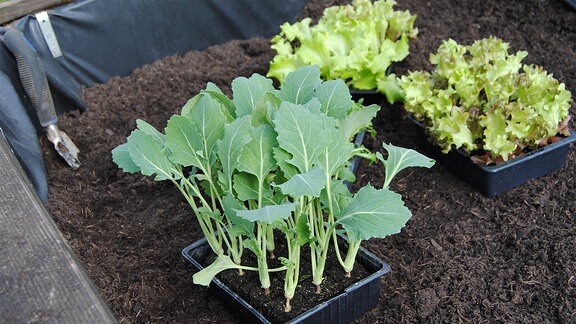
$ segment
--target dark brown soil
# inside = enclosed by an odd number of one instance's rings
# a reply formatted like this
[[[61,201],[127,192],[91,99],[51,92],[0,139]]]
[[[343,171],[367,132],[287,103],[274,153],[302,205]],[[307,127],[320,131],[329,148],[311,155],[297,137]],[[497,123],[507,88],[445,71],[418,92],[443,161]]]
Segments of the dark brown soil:
[[[50,189],[50,197],[47,206],[68,241],[119,320],[125,323],[162,322],[238,322],[237,318],[203,288],[192,284],[192,269],[180,256],[181,249],[200,238],[201,233],[189,208],[171,184],[154,182],[142,176],[124,174],[112,163],[110,151],[126,139],[139,117],[160,128],[192,96],[212,81],[226,91],[233,78],[258,73],[265,74],[273,54],[266,39],[234,41],[199,52],[167,58],[137,70],[129,77],[112,79],[106,84],[86,89],[85,96],[90,111],[84,114],[72,113],[61,118],[61,127],[70,135],[81,150],[82,167],[77,171],[69,170],[47,143],[43,143]],[[431,168],[406,170],[392,187],[403,195],[414,216],[401,233],[388,238],[371,240],[363,245],[392,266],[392,272],[381,280],[383,286],[378,306],[360,319],[359,323],[471,322],[476,323],[576,323],[576,150],[571,149],[565,168],[493,198],[485,198],[440,165]],[[398,6],[418,15],[419,38],[412,43],[410,57],[396,69],[397,73],[429,67],[427,60],[443,39],[450,37],[463,44],[492,34],[509,42],[514,50],[527,50],[529,55],[525,62],[541,64],[576,95],[576,12],[560,0],[501,1],[497,0],[403,0]],[[377,138],[364,140],[368,149],[381,150],[382,141],[415,149],[415,135],[402,117],[400,105],[391,107],[384,104],[375,124]],[[370,182],[377,186],[382,183],[383,169],[361,163],[358,173],[360,183]],[[320,9],[335,2],[318,0],[302,14],[316,17]],[[576,116],[576,104],[570,112]]]

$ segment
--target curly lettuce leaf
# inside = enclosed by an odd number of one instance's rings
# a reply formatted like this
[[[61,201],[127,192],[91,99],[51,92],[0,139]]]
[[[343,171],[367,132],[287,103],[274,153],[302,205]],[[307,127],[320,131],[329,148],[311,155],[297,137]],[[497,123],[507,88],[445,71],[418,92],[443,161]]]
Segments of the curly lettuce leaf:
[[[490,161],[506,161],[525,148],[536,148],[538,144],[559,133],[564,134],[563,126],[569,115],[569,109],[572,101],[570,92],[565,89],[565,85],[554,78],[541,67],[533,65],[522,65],[521,61],[528,55],[524,50],[509,54],[509,44],[495,37],[489,37],[475,42],[468,46],[462,45],[451,39],[445,40],[434,54],[430,55],[430,61],[435,67],[432,72],[414,71],[398,79],[398,83],[404,94],[405,109],[426,125],[430,133],[445,153],[454,148],[463,148],[467,151],[484,150],[490,155]]]
[[[407,11],[395,11],[393,7],[397,3],[392,0],[354,0],[351,5],[328,7],[316,25],[311,26],[311,20],[307,18],[293,24],[286,23],[282,25],[280,33],[272,38],[272,47],[277,53],[270,65],[268,76],[283,82],[288,73],[304,65],[318,65],[323,79],[344,79],[348,86],[360,90],[376,89],[385,94],[390,103],[401,100],[403,95],[394,78],[386,77],[392,64],[403,60],[409,55],[409,40],[417,36],[418,30],[414,26],[416,16]]]

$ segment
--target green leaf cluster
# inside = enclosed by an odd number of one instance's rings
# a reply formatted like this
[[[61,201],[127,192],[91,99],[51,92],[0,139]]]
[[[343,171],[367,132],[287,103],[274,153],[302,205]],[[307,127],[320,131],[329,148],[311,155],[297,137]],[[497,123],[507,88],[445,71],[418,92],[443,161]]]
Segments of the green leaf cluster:
[[[351,5],[327,7],[318,23],[313,26],[310,18],[306,18],[293,24],[284,23],[279,34],[272,38],[272,47],[277,53],[270,65],[268,76],[273,77],[283,82],[287,74],[304,65],[319,65],[322,77],[327,80],[338,79],[346,80],[348,86],[361,90],[377,89],[384,94],[391,103],[401,99],[402,95],[396,83],[395,75],[387,73],[392,63],[404,60],[409,55],[409,40],[417,36],[418,30],[414,26],[416,16],[407,11],[394,10],[395,0],[354,0]]]
[[[509,44],[495,37],[474,41],[471,45],[461,45],[451,39],[445,40],[434,54],[429,57],[434,68],[433,72],[421,71],[413,71],[399,79],[399,84],[405,94],[405,109],[424,123],[434,142],[446,152],[454,148],[462,148],[468,152],[483,151],[490,154],[490,161],[505,161],[515,156],[527,148],[533,149],[547,139],[560,133],[569,135],[565,129],[571,103],[571,94],[561,83],[539,66],[520,63],[529,54],[524,51],[509,54]]]
[[[287,308],[298,282],[301,247],[310,246],[315,283],[320,286],[327,251],[338,230],[343,230],[351,241],[357,242],[356,249],[349,249],[349,254],[355,254],[360,241],[374,237],[382,237],[399,232],[411,216],[400,196],[387,188],[392,178],[405,167],[421,166],[430,167],[434,162],[414,151],[386,145],[387,159],[352,144],[352,139],[360,132],[369,128],[380,107],[376,105],[364,106],[353,101],[344,80],[321,81],[319,66],[304,66],[288,74],[279,90],[274,87],[272,80],[258,74],[233,80],[231,99],[212,83],[185,104],[182,111],[169,119],[163,133],[140,119],[126,142],[112,151],[113,161],[126,172],[152,176],[156,181],[171,180],[190,204],[211,247],[218,257],[215,263],[194,276],[195,283],[207,285],[219,271],[230,269],[258,271],[263,288],[270,287],[269,272],[286,271],[285,293],[287,298]],[[386,186],[380,189],[368,186],[352,194],[344,182],[350,179],[349,165],[354,156],[371,156],[386,166]],[[280,256],[283,266],[278,269],[268,269],[267,253],[274,250],[274,237],[278,232],[285,236],[288,246],[288,255]],[[244,249],[254,252],[258,265],[241,265]],[[341,261],[347,273],[351,270],[350,262]]]

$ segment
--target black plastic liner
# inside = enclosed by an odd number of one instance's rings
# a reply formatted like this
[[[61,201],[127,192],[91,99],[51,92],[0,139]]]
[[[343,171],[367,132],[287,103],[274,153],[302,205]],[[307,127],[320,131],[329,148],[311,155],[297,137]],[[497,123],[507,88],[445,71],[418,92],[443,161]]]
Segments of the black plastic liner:
[[[36,189],[39,198],[44,202],[47,198],[47,183],[42,153],[37,138],[35,130],[10,80],[4,73],[0,72],[0,135],[5,137],[16,157]]]
[[[110,77],[129,75],[136,68],[171,55],[187,53],[192,50],[199,50],[234,39],[245,39],[253,37],[269,37],[279,32],[280,25],[287,21],[294,22],[308,0],[271,1],[267,0],[170,0],[155,1],[144,0],[77,0],[73,3],[56,8],[49,12],[49,18],[62,54],[58,58],[53,57],[41,31],[35,15],[29,15],[13,23],[13,27],[21,30],[38,53],[44,66],[58,115],[73,110],[85,111],[86,106],[81,97],[82,88],[98,83],[106,83]],[[6,75],[0,84],[2,91],[14,92],[17,97],[0,101],[0,125],[17,156],[25,156],[29,154],[42,157],[36,137],[42,134],[37,117],[20,83],[15,59],[3,43],[3,35],[7,28],[0,28],[0,71]],[[44,166],[42,160],[22,158],[20,162],[35,185],[40,197],[47,197]],[[13,120],[21,121],[14,126]]]

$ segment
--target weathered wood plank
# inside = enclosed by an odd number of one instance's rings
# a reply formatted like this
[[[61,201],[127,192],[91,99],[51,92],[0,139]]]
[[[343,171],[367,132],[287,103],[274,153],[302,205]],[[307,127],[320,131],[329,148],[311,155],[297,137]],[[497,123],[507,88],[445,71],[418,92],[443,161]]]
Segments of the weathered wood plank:
[[[27,14],[34,13],[41,10],[64,4],[72,2],[74,0],[8,0],[8,1],[0,3],[0,24],[4,24],[17,19],[26,15]]]
[[[112,323],[116,322],[110,310],[86,274],[45,208],[40,201],[27,177],[2,134],[0,134],[0,322],[13,323],[28,323],[32,322],[51,323]]]

